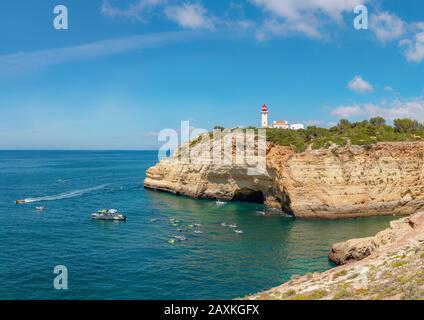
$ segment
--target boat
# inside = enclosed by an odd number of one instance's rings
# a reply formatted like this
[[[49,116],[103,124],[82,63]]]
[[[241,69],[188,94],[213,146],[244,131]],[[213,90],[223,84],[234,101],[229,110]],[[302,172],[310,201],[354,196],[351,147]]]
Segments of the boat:
[[[45,207],[43,206],[37,206],[36,209],[38,211],[44,211],[45,209]]]
[[[179,235],[173,237],[179,241],[185,241],[188,239],[186,237]]]
[[[218,200],[216,201],[216,205],[221,206],[226,204],[226,202]]]
[[[127,219],[126,215],[120,213],[115,209],[104,209],[96,212],[91,215],[91,218],[95,220],[100,220],[119,221],[126,221]]]
[[[26,200],[24,199],[19,199],[14,202],[17,204],[25,204],[26,202]]]
[[[226,227],[227,226],[226,222],[222,222],[220,225],[223,227]]]
[[[237,225],[235,224],[231,224],[227,226],[230,228],[237,228]]]
[[[200,230],[194,230],[194,233],[197,234],[201,234],[204,232]]]
[[[239,234],[243,234],[244,232],[241,230],[234,230],[235,233]]]

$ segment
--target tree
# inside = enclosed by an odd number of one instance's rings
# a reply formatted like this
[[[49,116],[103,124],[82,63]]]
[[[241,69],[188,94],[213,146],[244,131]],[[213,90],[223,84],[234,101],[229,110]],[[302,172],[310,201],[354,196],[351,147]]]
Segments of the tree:
[[[346,119],[341,119],[338,124],[338,127],[340,131],[344,132],[350,129],[351,127],[351,123]]]
[[[403,118],[401,119],[395,119],[394,122],[394,126],[397,132],[404,133],[411,133],[419,131],[423,129],[423,125],[416,120],[412,120],[407,118]]]
[[[385,118],[377,116],[379,117],[374,117],[369,120],[370,123],[375,126],[382,126],[386,124]]]

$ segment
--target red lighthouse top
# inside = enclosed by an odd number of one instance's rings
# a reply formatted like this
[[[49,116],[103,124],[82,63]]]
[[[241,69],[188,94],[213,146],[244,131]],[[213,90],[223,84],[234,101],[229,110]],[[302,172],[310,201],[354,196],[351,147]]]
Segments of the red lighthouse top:
[[[268,112],[268,108],[265,103],[262,107],[262,112]]]

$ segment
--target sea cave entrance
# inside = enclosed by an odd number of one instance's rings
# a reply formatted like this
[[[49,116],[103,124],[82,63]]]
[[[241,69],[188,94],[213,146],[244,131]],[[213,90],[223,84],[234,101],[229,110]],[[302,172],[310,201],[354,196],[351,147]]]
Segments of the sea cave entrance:
[[[262,204],[264,203],[264,196],[262,191],[257,191],[247,188],[242,188],[237,190],[236,191],[232,199],[234,201],[246,202]]]

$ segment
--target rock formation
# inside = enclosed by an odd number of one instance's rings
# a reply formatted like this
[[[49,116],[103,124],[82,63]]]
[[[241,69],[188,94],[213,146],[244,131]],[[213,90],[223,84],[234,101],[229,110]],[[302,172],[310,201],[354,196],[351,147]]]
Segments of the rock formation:
[[[148,170],[144,185],[148,188],[161,190],[197,198],[206,198],[262,202],[271,207],[283,210],[300,218],[341,218],[380,215],[407,215],[418,211],[424,207],[424,142],[386,142],[363,147],[353,146],[338,147],[295,153],[291,148],[270,144],[267,149],[266,164],[266,172],[259,176],[249,176],[245,166],[236,164],[222,165],[209,163],[181,164],[176,156],[162,161]],[[356,253],[362,255],[373,249],[364,247],[365,253]]]

